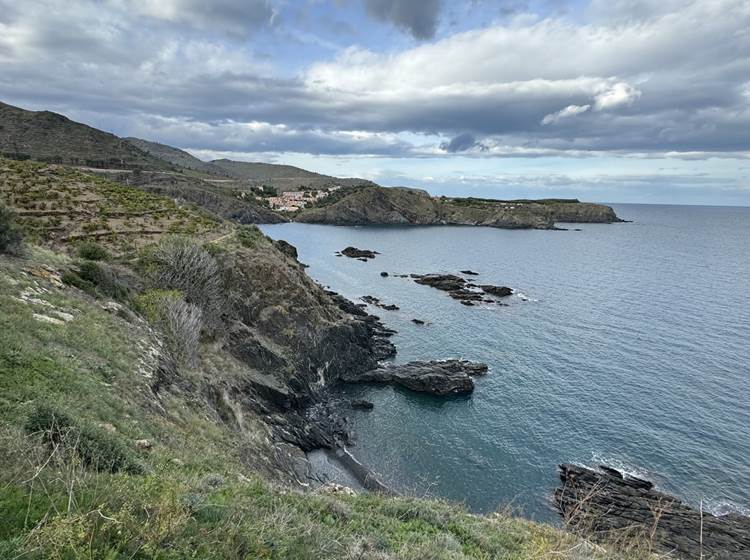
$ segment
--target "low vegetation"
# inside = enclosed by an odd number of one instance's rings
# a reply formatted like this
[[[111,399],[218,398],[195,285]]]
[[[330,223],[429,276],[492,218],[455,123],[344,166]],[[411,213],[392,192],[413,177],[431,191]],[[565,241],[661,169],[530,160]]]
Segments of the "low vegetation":
[[[251,403],[238,418],[222,397],[225,388],[256,375],[217,345],[206,322],[221,316],[226,299],[220,262],[232,252],[262,255],[263,271],[274,270],[269,262],[283,257],[257,228],[228,226],[166,199],[67,170],[34,163],[0,161],[0,197],[21,214],[20,227],[34,238],[21,259],[0,254],[0,463],[0,558],[59,559],[349,559],[353,560],[424,559],[631,559],[648,557],[648,549],[611,551],[548,525],[540,525],[504,513],[476,516],[461,506],[436,500],[349,493],[339,488],[313,491],[264,479],[275,466],[266,415]],[[278,304],[269,320],[280,318],[284,308]],[[290,259],[283,270],[301,270]]]
[[[15,214],[9,209],[4,206],[0,205],[0,253],[4,253],[10,255],[18,256],[22,254],[23,246],[23,235],[21,229],[17,224]]]

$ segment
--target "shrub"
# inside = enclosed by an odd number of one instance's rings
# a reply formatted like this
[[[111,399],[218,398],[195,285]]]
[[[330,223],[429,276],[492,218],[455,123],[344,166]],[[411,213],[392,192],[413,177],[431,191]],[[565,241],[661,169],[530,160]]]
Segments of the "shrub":
[[[202,326],[202,312],[200,308],[185,301],[180,290],[150,290],[140,294],[134,298],[135,307],[140,312],[153,324],[160,328],[171,360],[175,365],[192,366],[197,356]]]
[[[103,246],[96,242],[92,241],[85,241],[78,246],[77,254],[80,258],[93,261],[100,261],[109,259],[109,253]]]
[[[21,230],[15,220],[15,213],[0,204],[0,253],[3,253],[15,256],[19,256],[23,254],[23,235]]]
[[[45,404],[37,406],[28,418],[24,426],[25,431],[29,434],[41,435],[42,441],[57,450],[63,457],[67,454],[77,456],[86,466],[102,472],[127,472],[135,475],[143,471],[142,466],[134,460],[128,449],[113,435],[88,425],[79,425],[68,415]]]
[[[61,278],[64,283],[74,286],[92,295],[99,293],[112,298],[120,300],[126,299],[130,293],[130,288],[124,280],[120,278],[116,270],[107,264],[86,260],[79,264],[77,269],[65,272]]]
[[[215,259],[209,252],[193,241],[185,238],[176,237],[165,240],[152,249],[146,256],[144,260],[146,271],[154,288],[166,290],[179,290],[183,295],[187,303],[200,307],[209,324],[217,321],[220,315],[223,289],[219,266]]]
[[[264,236],[257,226],[253,225],[242,225],[237,228],[236,235],[238,240],[243,247],[252,248],[256,247],[262,240]]]

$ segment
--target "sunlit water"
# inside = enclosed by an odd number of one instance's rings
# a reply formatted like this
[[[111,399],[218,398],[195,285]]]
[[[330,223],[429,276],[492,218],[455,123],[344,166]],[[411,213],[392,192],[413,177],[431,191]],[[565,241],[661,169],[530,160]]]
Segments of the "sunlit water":
[[[486,511],[512,504],[530,516],[545,519],[552,517],[549,498],[556,483],[556,464],[563,462],[616,465],[656,481],[659,488],[695,504],[702,499],[713,511],[750,508],[750,208],[617,205],[618,214],[634,223],[607,225],[577,225],[582,231],[515,231],[473,227],[341,227],[294,224],[264,226],[265,233],[295,244],[312,277],[353,300],[367,294],[398,305],[401,311],[371,310],[397,331],[398,363],[418,359],[459,357],[486,362],[491,369],[470,398],[434,398],[388,387],[352,386],[346,392],[375,402],[373,412],[350,412],[358,440],[352,452],[396,488],[464,501],[475,510]],[[509,307],[465,307],[443,293],[407,279],[380,276],[380,272],[399,273],[456,272],[463,269],[478,270],[480,282],[511,286],[518,294],[507,299]],[[380,251],[378,258],[366,263],[334,255],[348,245]],[[426,320],[427,326],[413,325],[411,318]]]

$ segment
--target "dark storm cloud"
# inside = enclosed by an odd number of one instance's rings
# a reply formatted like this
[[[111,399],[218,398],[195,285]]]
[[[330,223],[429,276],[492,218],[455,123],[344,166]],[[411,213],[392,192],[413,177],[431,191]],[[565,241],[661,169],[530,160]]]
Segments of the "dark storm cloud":
[[[483,147],[472,134],[464,133],[453,138],[448,142],[443,143],[440,147],[441,149],[450,153],[457,153],[466,151],[476,147]]]
[[[435,35],[441,8],[441,0],[364,0],[367,13],[379,20],[391,23],[411,33],[416,39],[432,39]]]

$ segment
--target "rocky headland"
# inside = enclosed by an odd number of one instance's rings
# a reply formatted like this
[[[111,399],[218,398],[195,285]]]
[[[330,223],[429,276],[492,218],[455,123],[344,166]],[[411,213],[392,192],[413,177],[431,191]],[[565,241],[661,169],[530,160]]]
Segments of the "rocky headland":
[[[345,189],[336,196],[330,198],[316,206],[304,209],[292,218],[297,222],[339,225],[461,225],[487,226],[510,229],[555,229],[558,222],[592,223],[613,223],[621,221],[611,207],[574,200],[560,199],[503,201],[490,199],[433,197],[423,190],[399,187],[369,186]]]
[[[651,540],[660,551],[687,560],[743,560],[750,557],[750,518],[734,514],[718,517],[690,506],[674,497],[656,490],[651,482],[627,475],[607,466],[592,469],[572,464],[564,464],[559,467],[561,485],[555,492],[555,503],[568,526],[587,534],[595,534],[602,542],[628,536]]]

